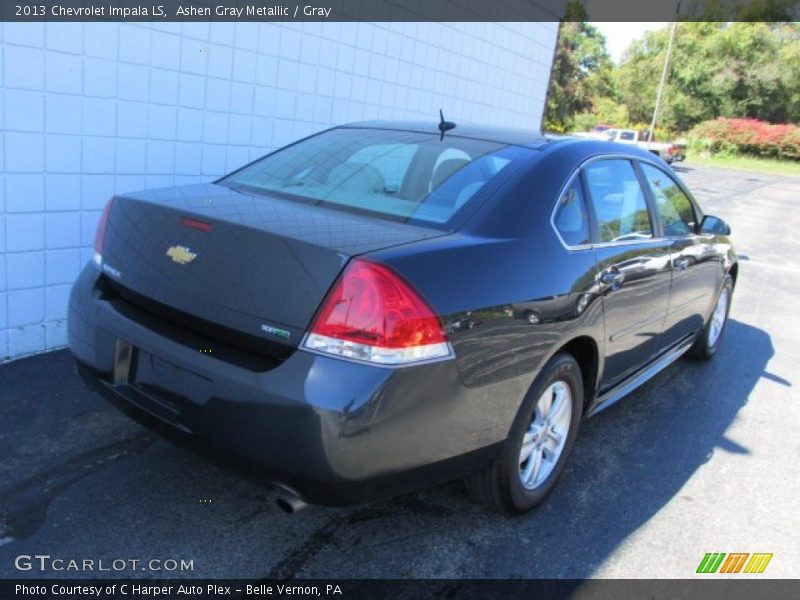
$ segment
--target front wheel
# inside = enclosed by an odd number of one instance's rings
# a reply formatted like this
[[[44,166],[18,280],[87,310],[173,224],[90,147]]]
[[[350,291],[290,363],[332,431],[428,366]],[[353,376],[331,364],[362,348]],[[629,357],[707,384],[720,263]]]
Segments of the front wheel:
[[[580,367],[570,354],[558,354],[544,367],[527,394],[499,456],[490,466],[466,479],[466,485],[471,494],[496,510],[509,514],[521,514],[541,503],[551,491],[562,471],[574,444],[583,409],[583,387]]]
[[[733,283],[730,276],[726,276],[724,283],[710,317],[689,351],[688,356],[697,360],[709,360],[715,355],[720,345],[728,317],[733,289]]]

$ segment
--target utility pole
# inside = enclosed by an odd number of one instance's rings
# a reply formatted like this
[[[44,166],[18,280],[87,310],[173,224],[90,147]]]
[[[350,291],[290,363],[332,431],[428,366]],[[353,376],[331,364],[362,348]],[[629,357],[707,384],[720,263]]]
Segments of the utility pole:
[[[662,97],[663,89],[665,85],[671,53],[677,25],[677,19],[672,25],[671,35],[670,36],[666,55],[656,99],[655,107],[651,124],[650,134],[648,140],[648,149],[649,149],[654,137],[657,117]]]

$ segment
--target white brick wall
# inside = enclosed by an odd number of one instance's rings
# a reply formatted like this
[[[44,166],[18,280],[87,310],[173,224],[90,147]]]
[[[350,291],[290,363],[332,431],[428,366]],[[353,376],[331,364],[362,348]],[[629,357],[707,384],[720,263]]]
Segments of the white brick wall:
[[[395,24],[311,23],[2,24],[0,30],[0,167],[0,360],[64,345],[66,304],[71,282],[89,257],[96,221],[107,198],[117,192],[211,180],[273,149],[331,124],[374,119],[436,119],[440,106],[452,120],[539,127],[558,25],[546,23],[399,23]]]

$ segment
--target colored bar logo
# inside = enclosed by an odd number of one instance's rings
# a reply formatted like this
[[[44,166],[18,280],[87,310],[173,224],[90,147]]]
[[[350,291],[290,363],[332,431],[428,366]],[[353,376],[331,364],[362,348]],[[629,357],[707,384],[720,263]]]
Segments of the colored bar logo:
[[[737,574],[741,572],[751,574],[759,574],[764,572],[773,555],[772,553],[706,553],[696,570],[697,573],[708,574],[720,573],[731,574]]]

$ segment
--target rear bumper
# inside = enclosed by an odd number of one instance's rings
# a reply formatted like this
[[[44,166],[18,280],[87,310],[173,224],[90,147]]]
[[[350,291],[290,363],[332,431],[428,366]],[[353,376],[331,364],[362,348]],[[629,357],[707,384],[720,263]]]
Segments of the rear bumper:
[[[452,360],[399,369],[374,367],[297,350],[277,366],[261,371],[219,359],[197,347],[197,337],[179,339],[135,318],[105,297],[98,286],[98,272],[89,264],[74,286],[70,300],[68,328],[69,347],[81,366],[82,375],[100,392],[119,403],[145,411],[177,430],[258,463],[267,478],[292,489],[308,502],[327,504],[352,504],[456,478],[488,464],[506,436],[521,398],[510,397],[508,392],[519,389],[515,381],[477,388],[464,387]]]

